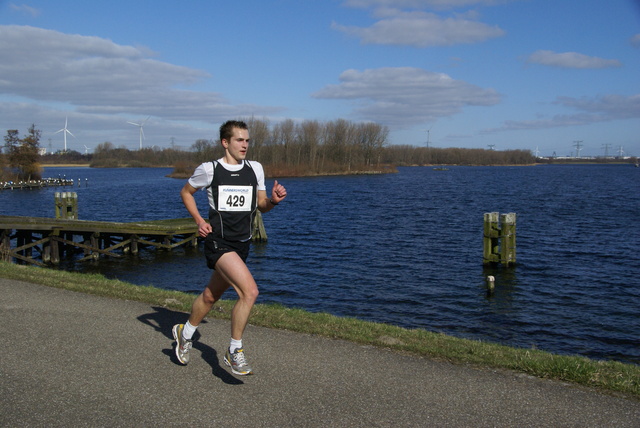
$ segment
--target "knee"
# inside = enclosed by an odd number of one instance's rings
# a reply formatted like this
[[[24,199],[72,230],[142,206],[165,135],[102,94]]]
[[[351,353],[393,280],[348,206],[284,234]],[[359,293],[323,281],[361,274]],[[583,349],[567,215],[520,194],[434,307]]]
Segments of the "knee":
[[[206,305],[213,306],[217,300],[215,296],[207,289],[205,289],[205,290],[201,295],[202,300]]]
[[[251,304],[255,303],[258,297],[259,293],[257,286],[254,286],[245,291],[244,296],[245,300]]]

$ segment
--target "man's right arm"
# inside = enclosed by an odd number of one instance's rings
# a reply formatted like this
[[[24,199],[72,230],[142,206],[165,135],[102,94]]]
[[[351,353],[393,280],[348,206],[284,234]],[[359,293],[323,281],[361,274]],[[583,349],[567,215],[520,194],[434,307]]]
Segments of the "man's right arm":
[[[205,237],[212,232],[211,225],[203,219],[199,212],[194,196],[195,192],[199,189],[194,188],[192,185],[187,182],[182,189],[180,193],[183,202],[187,210],[194,220],[198,226],[198,232],[201,237]]]

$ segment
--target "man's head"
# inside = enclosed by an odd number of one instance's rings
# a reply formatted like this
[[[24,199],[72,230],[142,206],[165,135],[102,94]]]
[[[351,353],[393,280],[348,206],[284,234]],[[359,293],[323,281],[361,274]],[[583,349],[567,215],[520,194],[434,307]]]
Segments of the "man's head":
[[[225,150],[225,161],[230,164],[235,164],[239,163],[245,159],[249,144],[249,134],[247,125],[241,121],[227,121],[220,127],[220,142]]]
[[[233,129],[236,128],[246,130],[248,130],[248,127],[246,123],[242,121],[233,120],[229,120],[221,125],[220,130],[220,141],[225,140],[229,141],[233,135]]]

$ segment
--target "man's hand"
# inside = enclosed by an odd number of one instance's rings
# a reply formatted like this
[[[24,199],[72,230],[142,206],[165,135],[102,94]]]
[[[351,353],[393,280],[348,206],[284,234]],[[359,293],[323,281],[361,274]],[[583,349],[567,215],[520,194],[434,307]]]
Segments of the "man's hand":
[[[204,238],[209,235],[212,231],[212,228],[210,224],[205,221],[201,221],[203,222],[198,223],[198,232],[200,237]]]
[[[276,204],[280,203],[287,195],[287,191],[286,191],[285,187],[280,184],[279,184],[277,180],[276,179],[272,188],[271,201],[275,203]]]

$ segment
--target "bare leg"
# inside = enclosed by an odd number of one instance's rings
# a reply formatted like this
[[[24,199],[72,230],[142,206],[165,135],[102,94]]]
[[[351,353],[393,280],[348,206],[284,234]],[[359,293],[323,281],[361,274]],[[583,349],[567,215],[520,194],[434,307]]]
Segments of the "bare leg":
[[[191,314],[189,319],[190,325],[198,326],[212,308],[215,303],[229,287],[233,286],[238,296],[238,300],[232,309],[231,322],[231,335],[233,339],[240,340],[247,325],[251,309],[258,297],[258,287],[247,266],[235,252],[225,253],[216,263],[216,267],[206,288],[193,302]]]
[[[216,265],[216,272],[225,283],[226,287],[233,286],[238,296],[238,299],[232,311],[231,320],[231,337],[237,340],[241,339],[249,318],[250,313],[253,306],[257,299],[259,293],[257,285],[252,275],[243,260],[234,251],[223,255],[218,261]],[[223,294],[220,292],[218,298]],[[217,294],[214,289],[213,294]]]
[[[212,308],[216,301],[218,301],[224,292],[230,285],[215,271],[214,271],[205,290],[194,300],[189,321],[191,325],[198,326],[200,323]]]

